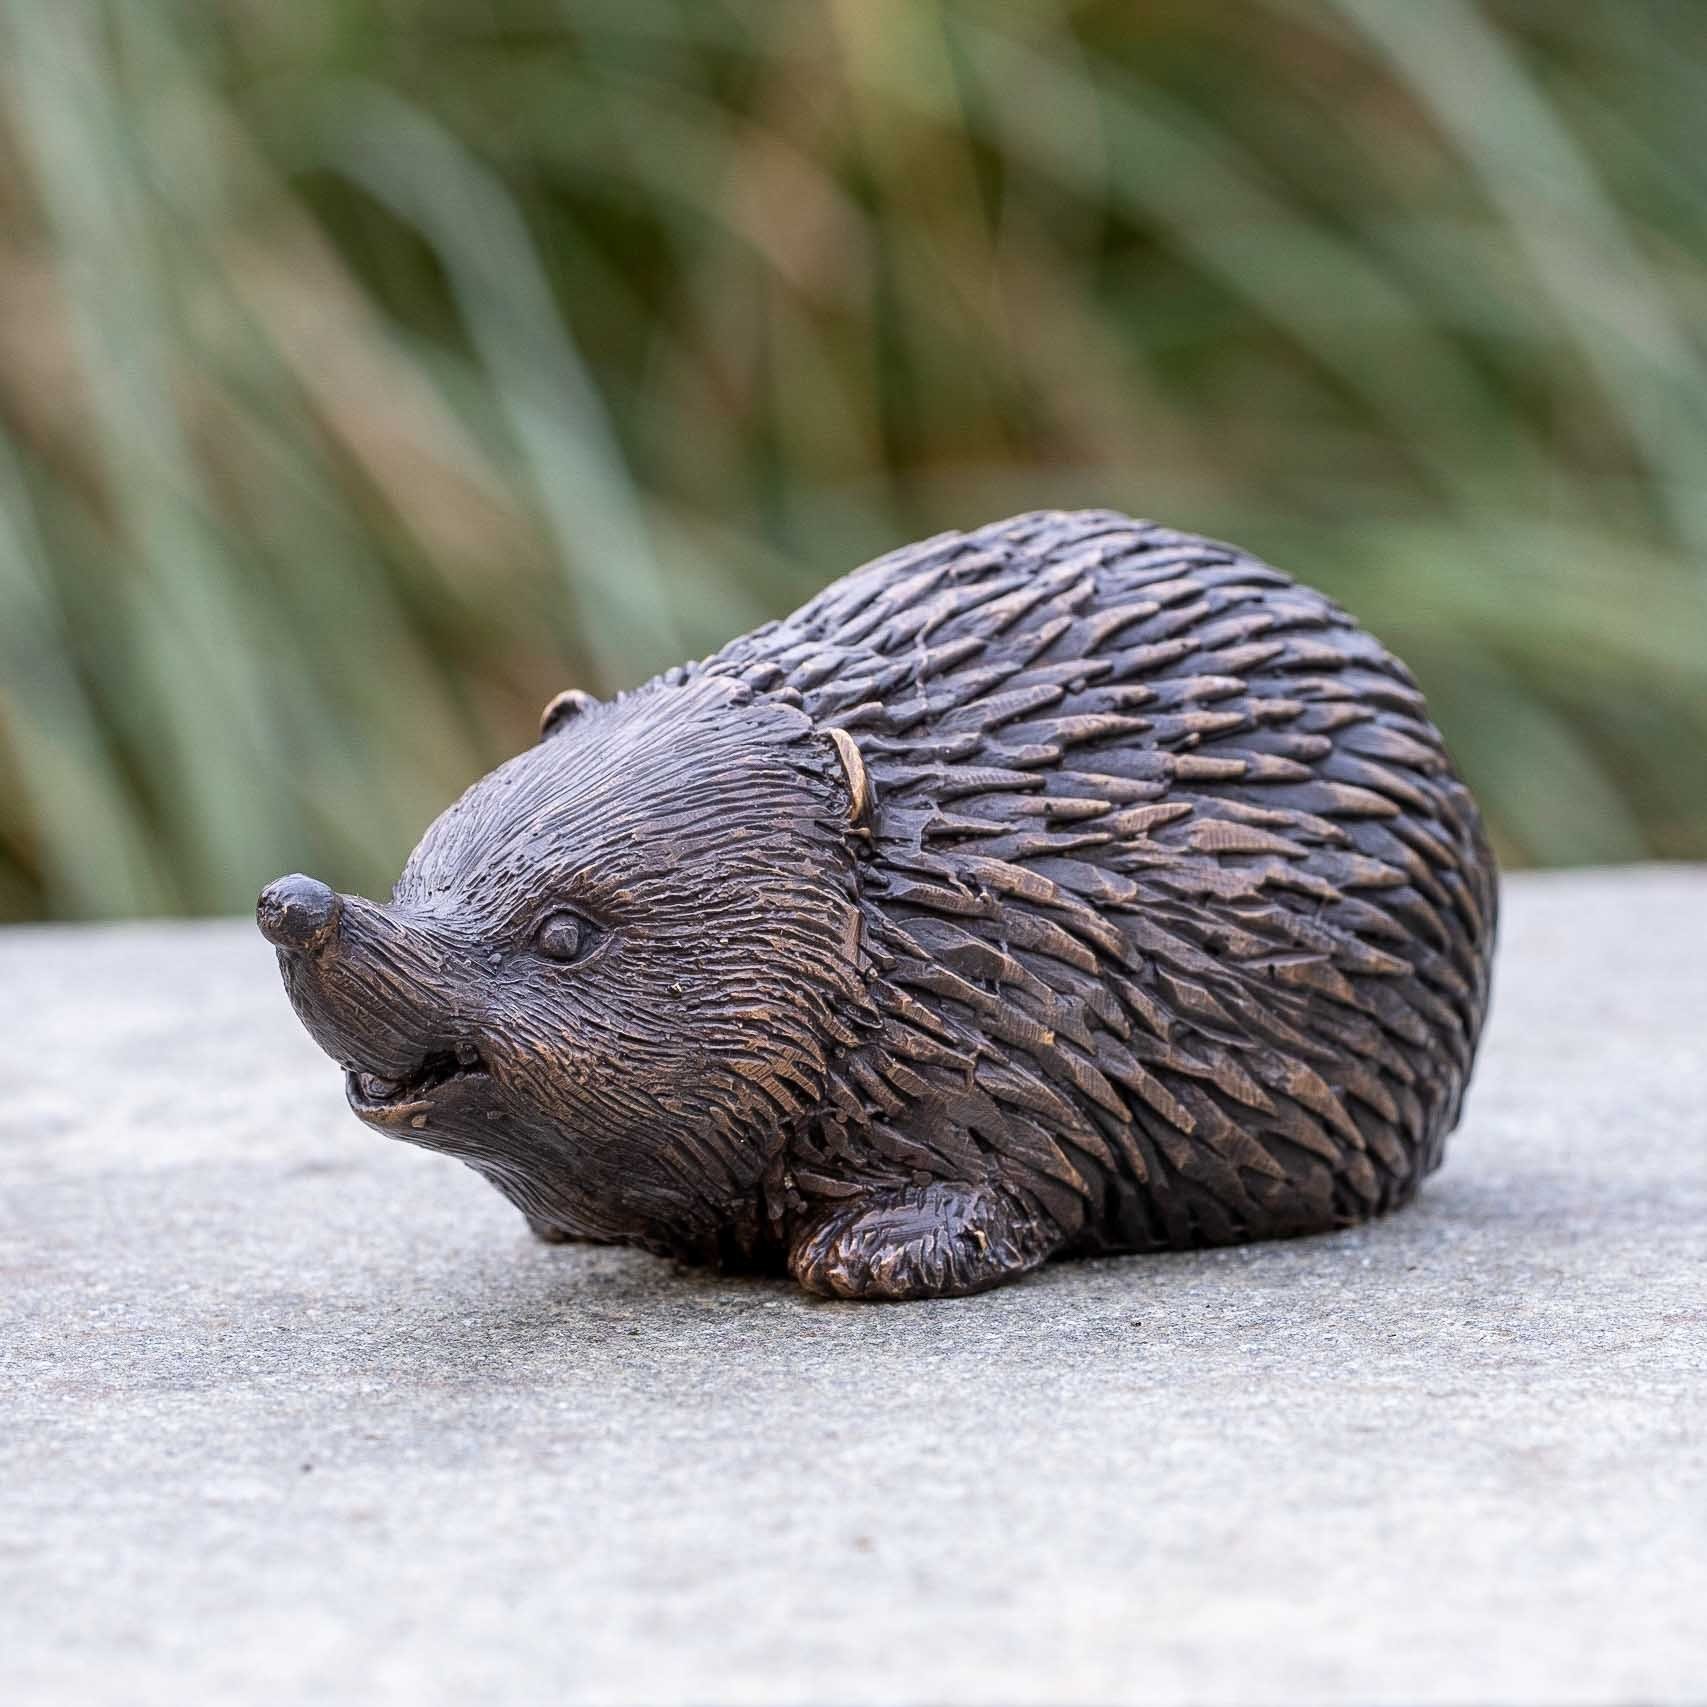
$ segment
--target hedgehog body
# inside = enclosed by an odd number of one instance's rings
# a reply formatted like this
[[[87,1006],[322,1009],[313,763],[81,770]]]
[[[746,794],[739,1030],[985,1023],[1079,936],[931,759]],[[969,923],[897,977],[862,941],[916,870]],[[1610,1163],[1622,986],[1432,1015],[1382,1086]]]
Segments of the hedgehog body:
[[[427,833],[387,909],[275,884],[261,906],[299,1013],[351,1075],[351,1101],[369,1122],[464,1156],[550,1236],[620,1239],[691,1259],[787,1266],[808,1288],[845,1297],[905,1297],[979,1291],[1057,1256],[1186,1247],[1341,1228],[1405,1202],[1435,1165],[1459,1112],[1486,1006],[1496,901],[1494,869],[1476,811],[1406,670],[1331,602],[1236,549],[1110,513],[1043,512],[912,546],[854,572],[789,617],[603,707],[574,694],[554,703],[541,744],[480,783]]]

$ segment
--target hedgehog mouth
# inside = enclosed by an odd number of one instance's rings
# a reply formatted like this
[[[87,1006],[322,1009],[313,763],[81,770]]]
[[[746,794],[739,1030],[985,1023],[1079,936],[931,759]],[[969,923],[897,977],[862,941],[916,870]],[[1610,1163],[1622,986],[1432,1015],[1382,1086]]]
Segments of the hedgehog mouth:
[[[477,1050],[466,1046],[454,1052],[441,1052],[428,1056],[407,1078],[393,1079],[351,1068],[345,1073],[347,1101],[358,1116],[374,1124],[398,1124],[427,1114],[448,1088],[466,1089],[490,1079],[490,1074]]]

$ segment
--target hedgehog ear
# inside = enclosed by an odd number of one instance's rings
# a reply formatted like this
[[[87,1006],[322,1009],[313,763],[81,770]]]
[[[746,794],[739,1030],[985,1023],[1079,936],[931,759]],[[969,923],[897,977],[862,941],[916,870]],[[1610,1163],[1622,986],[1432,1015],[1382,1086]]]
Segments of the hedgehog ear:
[[[847,731],[837,727],[831,727],[826,731],[837,753],[849,799],[847,818],[850,832],[870,839],[876,802],[874,790],[862,756],[853,738]]]
[[[543,741],[580,714],[599,703],[594,696],[579,689],[569,689],[557,694],[545,707],[540,717],[539,738]]]

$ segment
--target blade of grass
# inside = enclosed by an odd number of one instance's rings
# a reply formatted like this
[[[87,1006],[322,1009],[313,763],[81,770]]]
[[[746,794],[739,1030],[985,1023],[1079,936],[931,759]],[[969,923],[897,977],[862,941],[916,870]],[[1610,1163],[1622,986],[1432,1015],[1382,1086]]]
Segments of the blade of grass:
[[[679,631],[664,575],[647,532],[644,498],[633,478],[600,396],[555,303],[523,219],[505,186],[444,128],[388,90],[348,82],[325,92],[319,134],[326,161],[423,234],[439,257],[530,473],[536,499],[555,546],[564,580],[588,629],[590,651],[603,662],[606,687],[620,685],[659,666],[679,650]]]
[[[1335,8],[1381,49],[1405,84],[1425,103],[1463,152],[1530,261],[1534,281],[1551,300],[1654,473],[1656,493],[1683,543],[1696,553],[1707,553],[1707,509],[1699,497],[1707,471],[1707,363],[1679,325],[1661,283],[1650,269],[1595,170],[1504,36],[1470,0],[1435,0],[1428,6],[1393,4],[1391,0],[1334,0]]]
[[[5,804],[10,835],[34,846],[48,903],[54,914],[72,917],[155,912],[165,905],[170,891],[160,878],[151,837],[105,739],[100,710],[85,690],[65,630],[48,551],[33,518],[33,509],[22,475],[4,439],[0,437],[0,722],[21,775],[25,797]]]

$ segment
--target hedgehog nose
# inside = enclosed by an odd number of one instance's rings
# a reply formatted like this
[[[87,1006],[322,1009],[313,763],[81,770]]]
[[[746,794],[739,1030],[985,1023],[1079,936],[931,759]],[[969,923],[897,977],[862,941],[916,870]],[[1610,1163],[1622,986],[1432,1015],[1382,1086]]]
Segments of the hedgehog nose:
[[[323,941],[336,922],[339,911],[339,897],[330,887],[306,875],[294,874],[279,878],[262,891],[257,904],[257,923],[263,935],[278,948],[303,953]]]

